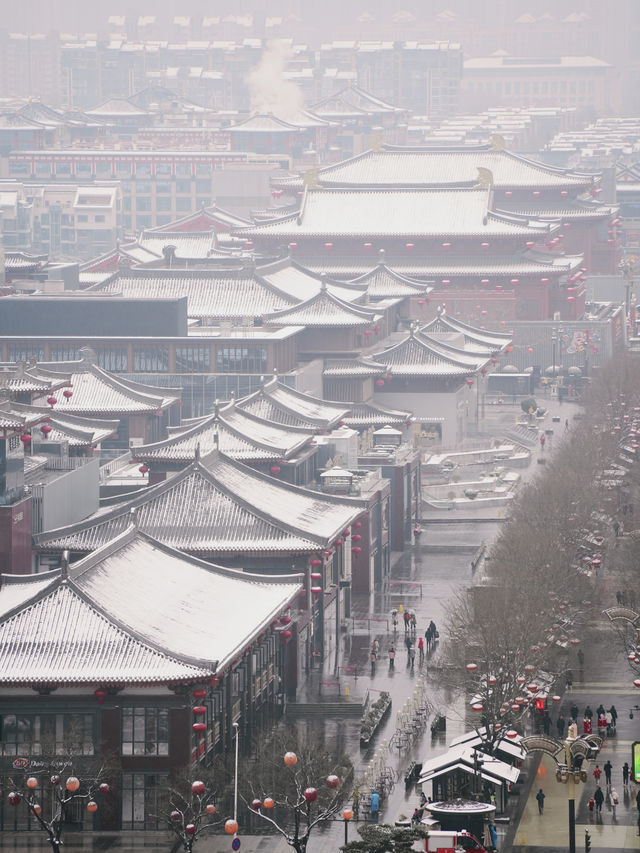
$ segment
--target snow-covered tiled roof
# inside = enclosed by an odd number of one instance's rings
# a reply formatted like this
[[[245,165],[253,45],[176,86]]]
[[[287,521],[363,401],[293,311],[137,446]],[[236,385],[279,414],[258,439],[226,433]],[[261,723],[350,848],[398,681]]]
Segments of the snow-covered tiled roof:
[[[327,327],[367,327],[380,320],[381,316],[371,309],[345,302],[333,294],[324,284],[318,293],[298,305],[262,315],[263,322],[267,325],[286,326]]]
[[[422,295],[430,291],[426,284],[405,277],[386,266],[383,259],[370,271],[352,280],[351,283],[357,285],[365,285],[369,299],[376,299],[393,298]]]
[[[469,148],[438,149],[434,147],[412,148],[396,148],[389,146],[382,150],[370,150],[345,161],[319,169],[318,184],[328,187],[349,186],[419,186],[430,187],[468,184],[472,186],[478,182],[478,168],[488,169],[492,174],[494,187],[535,189],[556,188],[578,188],[590,186],[598,179],[595,175],[550,166],[504,150]]]
[[[239,461],[275,460],[292,457],[301,450],[313,435],[313,431],[301,428],[282,426],[262,420],[231,404],[217,410],[214,414],[183,431],[173,431],[168,439],[153,444],[136,446],[135,458],[148,461],[189,462],[199,454],[203,456],[217,449]]]
[[[138,243],[142,248],[155,254],[159,257],[163,257],[163,248],[171,246],[175,251],[175,257],[179,259],[192,260],[208,258],[216,246],[215,232],[203,233],[199,234],[186,232],[166,232],[162,234],[155,234],[144,230],[138,239]]]
[[[230,662],[254,635],[266,628],[301,590],[300,576],[260,576],[214,566],[173,550],[131,528],[66,571],[48,573],[46,586],[37,575],[29,598],[28,591],[3,582],[0,597],[0,684],[135,684],[193,682],[210,676]],[[237,618],[237,601],[242,601],[242,619]]]
[[[407,411],[391,409],[369,402],[354,405],[345,419],[345,425],[353,427],[408,423],[411,417],[411,412]]]
[[[513,214],[497,213],[490,209],[490,188],[473,188],[399,189],[395,188],[375,189],[353,187],[345,189],[306,188],[300,213],[234,230],[235,235],[249,238],[270,236],[294,241],[299,238],[315,237],[320,239],[351,238],[405,237],[409,238],[444,237],[448,239],[473,236],[487,238],[521,236],[542,237],[558,228],[557,224],[533,220]]]
[[[466,343],[479,345],[480,347],[494,352],[498,352],[511,343],[512,336],[508,333],[503,333],[480,329],[469,325],[449,316],[444,312],[440,312],[433,320],[421,327],[421,332],[430,335],[456,332],[463,335]]]
[[[301,302],[318,293],[323,278],[322,274],[313,273],[301,265],[296,263],[289,258],[286,258],[258,267],[256,273],[273,287],[284,293],[293,300]],[[326,279],[326,287],[329,292],[346,302],[355,302],[361,300],[365,296],[366,288],[355,283],[348,283],[334,282]]]
[[[59,409],[48,409],[20,404],[15,404],[16,411],[21,411],[26,414],[39,415],[43,418],[47,418],[51,430],[48,434],[48,440],[54,441],[59,440],[68,441],[70,446],[96,446],[118,432],[119,420],[89,419],[67,413],[64,409],[64,402]]]
[[[386,362],[392,375],[396,377],[456,377],[463,378],[475,373],[477,368],[470,364],[467,358],[445,353],[442,349],[429,342],[424,336],[419,336],[412,330],[404,340],[384,351],[376,353],[374,357],[378,360]]]
[[[71,371],[71,381],[73,396],[64,403],[64,412],[70,414],[107,413],[120,414],[151,413],[161,411],[179,402],[179,396],[164,396],[160,388],[140,384],[109,373],[88,361],[64,363],[67,370]],[[48,371],[46,363],[41,363],[38,368],[40,374],[56,376],[55,370]]]
[[[404,112],[403,110],[388,103],[355,85],[350,85],[329,96],[309,108],[316,115],[326,118],[350,116],[366,116],[385,115]]]
[[[368,377],[377,376],[387,372],[387,364],[378,362],[362,357],[350,359],[329,359],[325,361],[323,372],[323,376],[332,377]]]
[[[209,323],[224,321],[241,321],[246,317],[252,318],[294,305],[295,301],[263,281],[250,270],[241,268],[221,270],[138,270],[128,275],[123,275],[99,288],[101,292],[119,293],[128,298],[173,298],[187,296],[187,313],[190,318],[203,320]]]
[[[296,531],[287,518],[281,519],[256,510],[253,504],[235,496],[226,483],[196,461],[174,477],[143,490],[130,500],[122,502],[81,522],[35,536],[34,543],[35,549],[47,553],[68,551],[85,553],[95,550],[126,530],[130,523],[132,510],[135,511],[139,529],[167,545],[192,554],[220,560],[228,555],[274,553],[298,554],[328,547],[328,543],[314,533]],[[261,488],[261,482],[254,481],[255,488]],[[246,477],[253,474],[245,469]]]
[[[242,402],[248,401],[259,394],[267,397],[282,409],[293,412],[324,429],[329,429],[342,419],[348,409],[344,403],[324,400],[294,389],[284,384],[275,377],[270,381],[264,384],[256,394],[246,398]]]

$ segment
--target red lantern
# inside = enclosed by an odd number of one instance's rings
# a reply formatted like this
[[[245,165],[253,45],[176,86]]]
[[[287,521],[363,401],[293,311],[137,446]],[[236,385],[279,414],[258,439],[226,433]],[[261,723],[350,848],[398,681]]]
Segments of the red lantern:
[[[334,544],[337,548],[338,547],[342,546],[342,539],[339,538],[335,540]]]
[[[511,729],[506,732],[507,739],[508,738],[513,740],[518,736],[518,732],[513,729]]]
[[[330,249],[333,247],[333,243],[331,242],[327,242],[323,245],[326,249]]]
[[[367,337],[368,337],[372,335],[372,331],[373,330],[367,329],[362,333]]]
[[[266,797],[263,803],[264,808],[269,809],[273,808],[275,804],[275,801],[270,797]]]
[[[318,796],[318,790],[312,787],[310,787],[305,789],[303,793],[304,798],[307,803],[311,803],[315,802]]]
[[[190,823],[185,826],[185,833],[190,836],[194,836],[196,832],[196,826],[192,823]]]
[[[194,723],[192,726],[192,730],[200,737],[206,730],[206,724],[204,723]]]
[[[288,615],[283,615],[280,619],[280,623],[283,625],[287,625],[291,623],[291,617]]]
[[[15,806],[20,804],[22,798],[19,792],[12,791],[8,794],[7,799],[10,805]]]
[[[343,535],[345,538],[351,536],[350,531],[349,529],[345,529],[343,532]]]
[[[30,435],[25,433],[20,436],[20,440],[23,444],[25,447],[30,444],[32,439]]]
[[[26,785],[30,790],[34,790],[38,785],[38,781],[36,777],[29,777],[26,781]]]
[[[362,552],[362,548],[358,546],[352,548],[352,553],[356,555],[360,554]]]
[[[312,586],[310,592],[316,597],[320,595],[322,591],[322,588],[318,586]]]
[[[63,392],[63,395],[67,401],[73,396],[73,392],[69,389],[65,389]]]
[[[414,244],[412,243],[406,243],[405,245],[407,249],[411,250],[414,248]]]
[[[53,408],[54,405],[58,402],[56,397],[52,396],[48,396],[50,397],[47,397],[47,403]]]
[[[110,788],[108,784],[109,783],[101,783],[99,787],[99,792],[104,795],[110,792]]]
[[[332,774],[327,777],[326,782],[327,786],[334,789],[338,787],[340,782],[339,778],[336,774]]]
[[[94,691],[94,695],[95,695],[99,702],[99,704],[102,704],[104,699],[108,695],[106,690],[103,688],[99,688]]]
[[[66,788],[69,792],[74,793],[78,790],[80,786],[80,782],[78,778],[74,776],[70,776],[66,782]]]
[[[384,380],[380,378],[376,380],[376,385],[377,387],[381,387],[385,384]]]
[[[214,804],[210,803],[205,806],[205,813],[211,815],[215,814],[216,812],[216,808]]]
[[[475,663],[467,663],[466,666],[467,671],[471,673],[476,671],[478,669],[478,665]]]
[[[225,822],[225,832],[228,834],[235,835],[238,829],[238,825],[237,821],[233,819],[230,819]]]
[[[468,387],[472,387],[474,383],[474,380],[469,378],[465,380]]]
[[[313,566],[322,566],[324,561],[318,558],[314,558],[310,560],[310,565]]]
[[[40,431],[41,431],[45,439],[47,438],[52,429],[51,425],[45,424],[40,427]]]
[[[98,804],[94,801],[89,801],[87,804],[87,811],[91,813],[95,813],[96,812],[98,808]]]
[[[318,581],[322,579],[322,573],[318,572],[313,572],[309,574],[312,581]]]
[[[442,246],[444,249],[448,249],[451,248],[451,243],[449,242],[444,242],[443,241]]]
[[[139,466],[138,470],[143,476],[147,474],[149,470],[148,466],[144,465]]]
[[[352,541],[358,542],[361,541],[362,537],[360,534],[356,534],[352,537]]]
[[[260,810],[262,806],[262,802],[261,800],[257,798],[253,800],[251,804],[251,808],[256,811]]]
[[[194,794],[200,796],[205,793],[206,787],[204,781],[197,780],[192,783],[191,787]]]
[[[280,635],[283,641],[283,642],[287,643],[291,638],[292,636],[292,632],[287,629],[280,632]]]
[[[484,709],[482,704],[480,703],[474,703],[472,706],[472,710],[475,712],[482,712]]]
[[[285,765],[290,766],[296,766],[298,759],[296,753],[292,751],[287,751],[284,756],[284,761]]]
[[[362,527],[362,523],[360,521],[356,521],[353,525],[354,528],[359,529]]]
[[[193,716],[201,716],[205,715],[207,710],[206,706],[200,705],[196,706],[192,709]]]
[[[270,470],[273,475],[276,476],[280,473],[281,469],[279,466],[275,465],[271,466]]]
[[[196,699],[202,699],[206,697],[207,693],[208,692],[204,689],[198,688],[200,689],[194,689],[192,692],[192,696]]]
[[[488,249],[490,244],[488,242],[484,242],[482,243],[481,244],[481,248],[485,250]]]
[[[173,821],[177,822],[182,820],[182,813],[175,809],[171,811],[170,815],[170,819]]]

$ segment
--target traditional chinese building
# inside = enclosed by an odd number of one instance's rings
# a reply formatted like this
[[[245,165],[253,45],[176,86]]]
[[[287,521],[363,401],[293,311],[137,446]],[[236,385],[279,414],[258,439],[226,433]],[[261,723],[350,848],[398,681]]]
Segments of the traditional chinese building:
[[[1,767],[8,774],[17,758],[29,761],[73,755],[78,774],[95,753],[113,755],[110,782],[115,799],[93,818],[84,816],[94,829],[161,828],[157,804],[165,787],[195,761],[208,764],[215,753],[230,748],[235,723],[246,740],[281,713],[284,691],[295,692],[295,665],[289,681],[289,641],[293,635],[295,610],[302,585],[297,575],[266,576],[216,567],[161,544],[132,527],[72,566],[26,578],[3,577],[0,592],[1,703],[3,726]],[[26,828],[27,810],[10,815],[17,828]],[[13,828],[4,812],[4,829]],[[144,792],[141,810],[139,790]]]

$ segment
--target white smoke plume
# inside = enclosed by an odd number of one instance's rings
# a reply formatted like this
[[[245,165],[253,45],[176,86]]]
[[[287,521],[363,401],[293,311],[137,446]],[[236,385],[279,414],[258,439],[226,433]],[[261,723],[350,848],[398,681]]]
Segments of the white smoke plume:
[[[284,40],[271,40],[267,44],[262,54],[260,61],[247,75],[247,81],[250,91],[252,113],[271,114],[286,121],[294,118],[299,111],[304,108],[303,96],[298,86],[293,82],[285,78],[284,74],[288,60],[292,54],[290,43]]]

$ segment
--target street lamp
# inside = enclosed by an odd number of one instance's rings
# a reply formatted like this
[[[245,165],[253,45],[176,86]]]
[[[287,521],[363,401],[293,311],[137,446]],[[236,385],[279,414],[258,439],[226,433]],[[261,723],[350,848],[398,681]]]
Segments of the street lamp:
[[[556,347],[558,339],[557,334],[557,328],[552,328],[551,340],[552,342],[552,358],[553,378],[555,379],[557,374],[556,365]]]
[[[600,750],[603,739],[596,735],[591,735],[584,737],[575,737],[569,736],[564,742],[548,736],[532,736],[522,738],[521,745],[526,753],[535,752],[541,752],[552,757],[557,766],[556,780],[567,785],[568,812],[569,828],[569,853],[576,853],[575,830],[575,783],[588,781],[586,771],[582,770],[582,765],[584,761]],[[575,724],[569,727],[575,735]]]
[[[349,844],[348,843],[348,830],[349,822],[353,817],[353,810],[349,808],[344,808],[342,815],[344,820],[345,840],[345,845]]]

